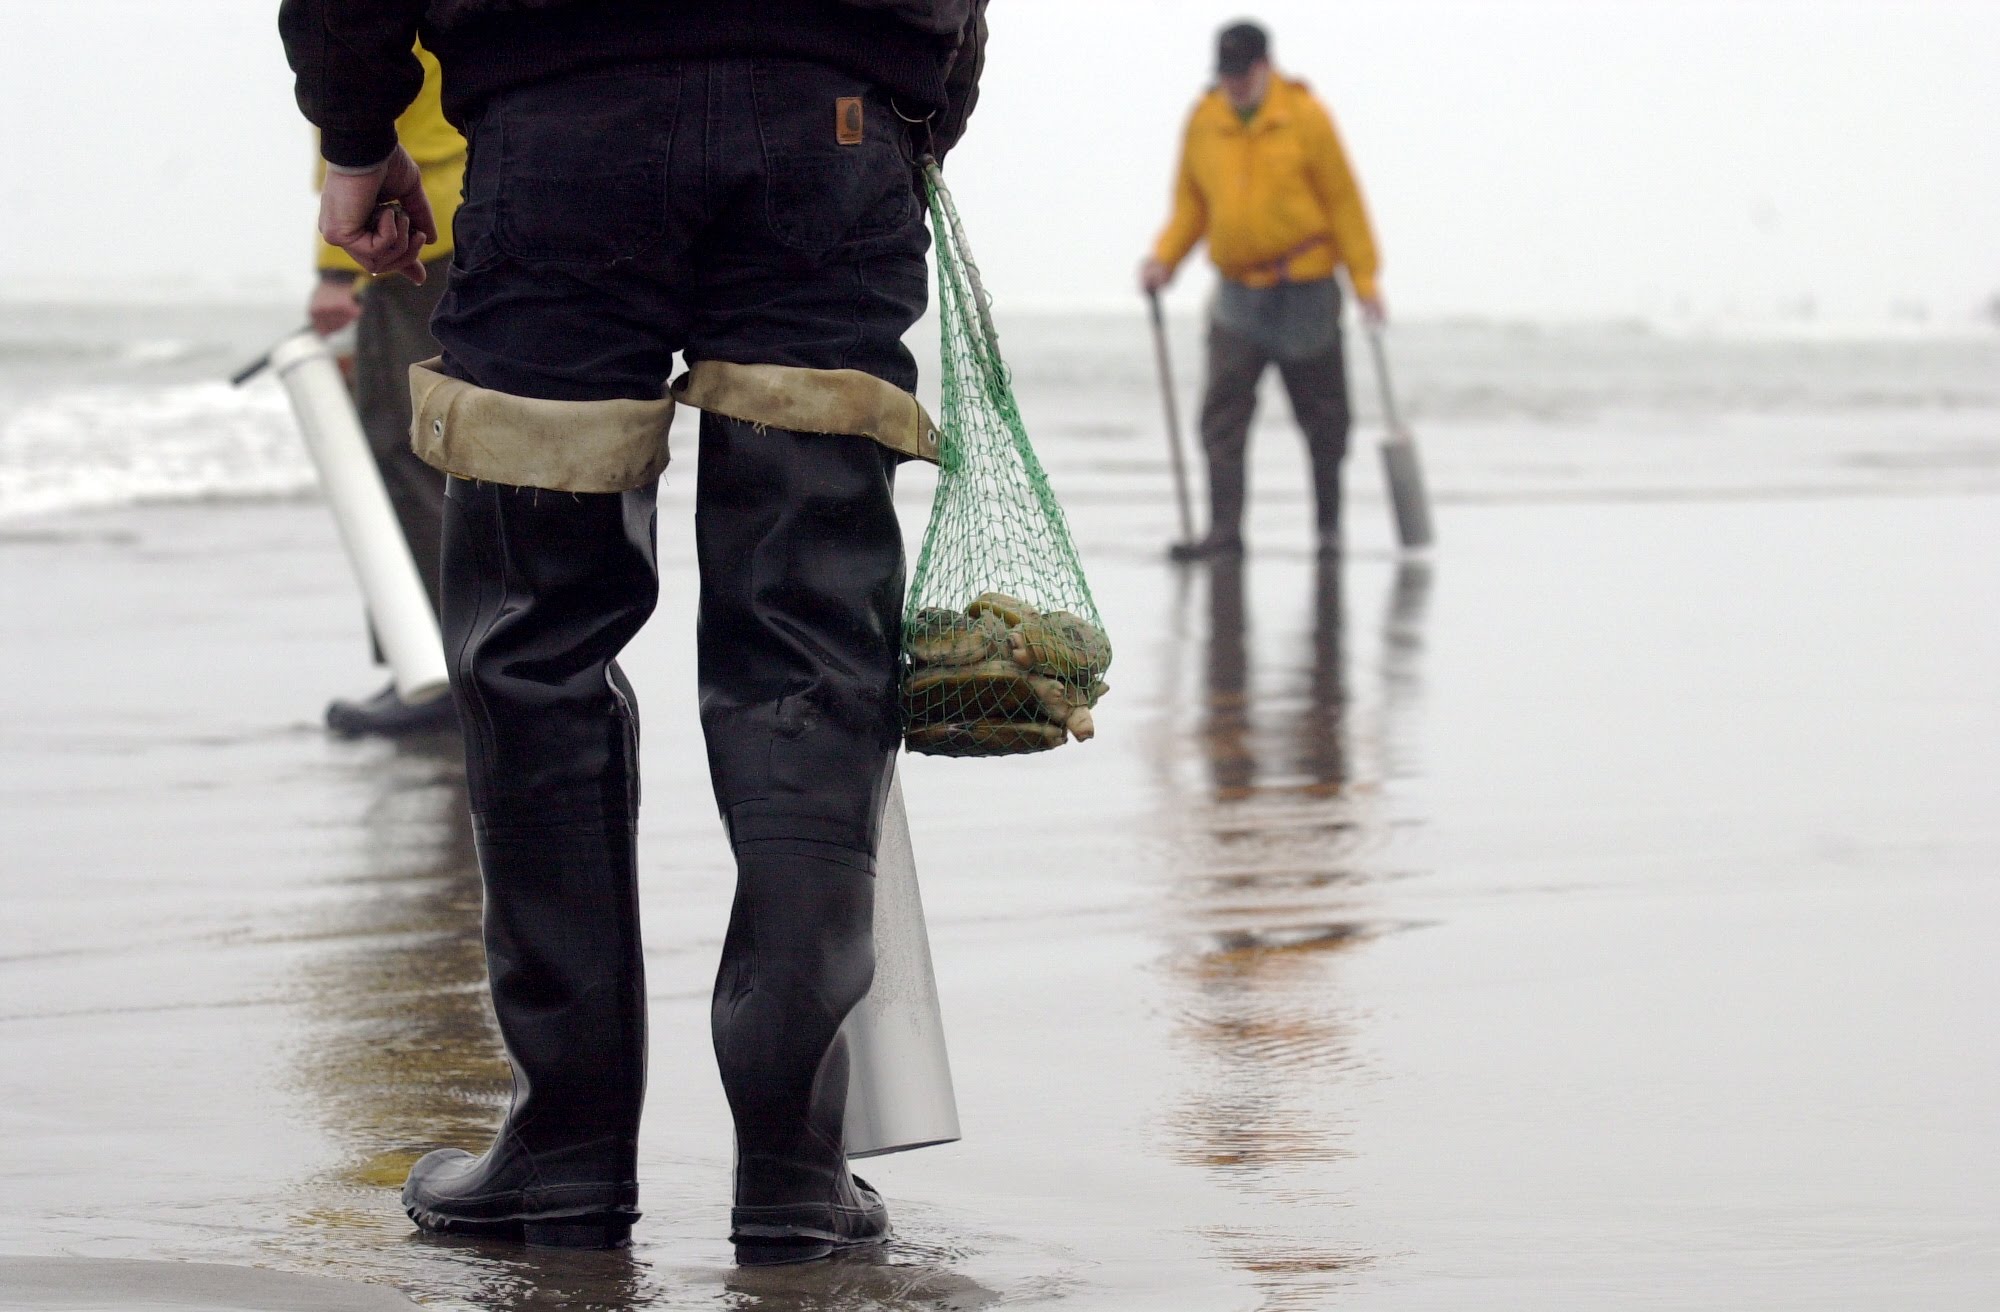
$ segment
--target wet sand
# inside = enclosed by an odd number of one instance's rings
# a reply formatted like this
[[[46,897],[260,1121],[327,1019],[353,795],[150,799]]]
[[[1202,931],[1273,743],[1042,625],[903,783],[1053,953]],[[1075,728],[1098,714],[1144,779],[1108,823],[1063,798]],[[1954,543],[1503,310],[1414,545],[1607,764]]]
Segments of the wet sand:
[[[963,1144],[868,1163],[899,1229],[888,1249],[822,1268],[740,1273],[727,1263],[727,1119],[707,1042],[707,992],[727,908],[729,869],[693,715],[692,552],[678,483],[666,496],[663,605],[627,661],[646,710],[643,876],[653,1043],[638,1246],[628,1254],[528,1254],[414,1237],[394,1201],[407,1162],[438,1141],[478,1146],[506,1082],[485,1012],[462,778],[451,753],[332,741],[315,724],[324,696],[368,686],[350,587],[323,511],[309,504],[164,508],[81,516],[0,532],[0,803],[7,912],[0,933],[0,1256],[197,1261],[372,1283],[442,1308],[1987,1308],[2000,1290],[2000,1052],[1991,1041],[2000,889],[2000,498],[1990,494],[1443,505],[1438,561],[1399,567],[1364,492],[1347,562],[1329,570],[1304,553],[1297,506],[1273,500],[1246,568],[1176,572],[1155,558],[1165,512],[1072,510],[1119,651],[1096,742],[1025,762],[908,761],[904,772],[967,1135]],[[0,1305],[21,1294],[21,1267],[0,1262]]]
[[[36,1258],[0,1258],[0,1289],[9,1307],[38,1309],[42,1312],[98,1312],[109,1307],[125,1312],[166,1312],[176,1309],[219,1312],[411,1312],[417,1305],[386,1287],[235,1266],[185,1262]]]

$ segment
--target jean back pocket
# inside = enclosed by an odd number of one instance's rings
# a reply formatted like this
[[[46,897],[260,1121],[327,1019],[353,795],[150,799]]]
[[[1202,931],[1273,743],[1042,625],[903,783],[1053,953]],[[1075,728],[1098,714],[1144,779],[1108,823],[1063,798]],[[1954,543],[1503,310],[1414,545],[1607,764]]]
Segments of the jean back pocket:
[[[504,253],[526,262],[606,266],[638,259],[664,238],[667,221],[667,167],[682,82],[677,72],[654,68],[641,73],[578,77],[525,87],[507,94],[495,108],[501,173],[495,193],[495,241]]]

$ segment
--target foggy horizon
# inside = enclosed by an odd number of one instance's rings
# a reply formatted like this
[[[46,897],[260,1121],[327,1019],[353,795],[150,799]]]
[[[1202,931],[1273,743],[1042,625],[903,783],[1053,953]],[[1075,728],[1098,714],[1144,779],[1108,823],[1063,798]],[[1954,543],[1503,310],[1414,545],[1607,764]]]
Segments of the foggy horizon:
[[[1384,291],[1401,318],[1970,329],[1993,324],[2000,289],[2000,151],[1990,129],[2000,116],[2000,7],[1967,3],[1850,3],[1527,0],[1502,7],[1455,0],[1236,3],[1106,0],[1087,8],[1017,0],[997,11],[980,111],[947,169],[995,301],[1009,311],[1136,311],[1133,271],[1162,222],[1184,116],[1208,81],[1213,32],[1246,12],[1270,26],[1279,68],[1310,83],[1332,109],[1362,182],[1385,250]],[[311,281],[312,154],[266,0],[184,3],[84,0],[61,6],[0,0],[14,39],[0,54],[0,140],[19,167],[0,192],[0,299],[275,300],[303,297]],[[1169,294],[1173,311],[1193,314],[1212,279],[1198,250]]]

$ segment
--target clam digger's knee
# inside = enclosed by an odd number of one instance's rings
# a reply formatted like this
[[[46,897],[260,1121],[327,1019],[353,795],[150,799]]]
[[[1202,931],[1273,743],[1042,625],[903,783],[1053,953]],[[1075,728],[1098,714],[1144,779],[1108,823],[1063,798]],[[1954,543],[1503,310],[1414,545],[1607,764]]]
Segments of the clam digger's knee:
[[[705,360],[694,363],[673,385],[672,396],[704,412],[757,425],[800,433],[836,434],[867,437],[904,456],[937,464],[940,458],[941,431],[915,396],[871,374],[851,369],[813,369],[789,366]]]
[[[441,357],[411,366],[412,449],[427,465],[463,479],[578,493],[619,493],[647,486],[660,476],[669,462],[668,435],[675,403],[670,395],[654,400],[559,401],[522,397],[481,387],[443,372]]]

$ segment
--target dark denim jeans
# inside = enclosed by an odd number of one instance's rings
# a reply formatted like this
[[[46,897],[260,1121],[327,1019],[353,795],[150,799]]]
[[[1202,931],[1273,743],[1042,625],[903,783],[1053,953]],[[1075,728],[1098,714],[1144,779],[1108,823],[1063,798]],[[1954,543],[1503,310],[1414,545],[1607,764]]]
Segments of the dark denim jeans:
[[[495,98],[472,127],[466,204],[458,211],[452,283],[433,324],[450,372],[489,390],[572,402],[660,397],[673,357],[866,372],[913,391],[916,367],[901,338],[926,305],[928,230],[912,182],[908,129],[881,93],[837,70],[806,62],[725,60],[646,65],[528,86]],[[895,689],[905,560],[891,496],[896,457],[865,437],[795,433],[704,415],[697,487],[701,704],[717,798],[735,842],[838,849],[838,860],[871,866],[886,776],[900,734]],[[451,481],[446,515],[445,628],[465,728],[473,806],[496,823],[506,811],[528,824],[565,804],[628,796],[619,726],[633,714],[611,661],[652,609],[655,593],[651,489],[606,496],[537,493]]]
[[[917,369],[900,338],[926,307],[928,233],[913,185],[908,130],[884,94],[834,68],[804,62],[723,60],[648,65],[526,86],[493,99],[471,129],[466,201],[458,212],[452,284],[433,326],[454,375],[514,395],[561,400],[656,399],[677,351],[688,359],[864,371],[914,391]],[[842,144],[839,101],[862,102],[860,141]]]

